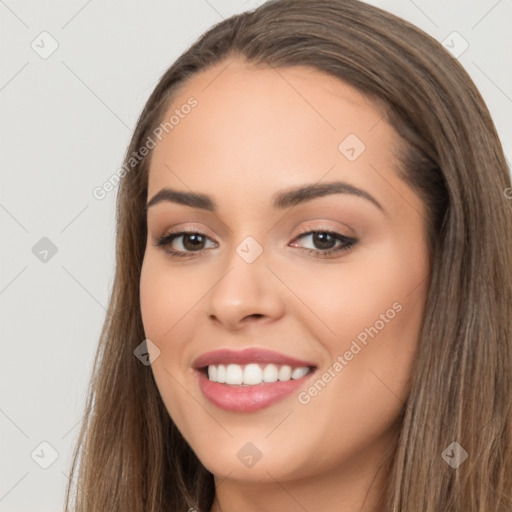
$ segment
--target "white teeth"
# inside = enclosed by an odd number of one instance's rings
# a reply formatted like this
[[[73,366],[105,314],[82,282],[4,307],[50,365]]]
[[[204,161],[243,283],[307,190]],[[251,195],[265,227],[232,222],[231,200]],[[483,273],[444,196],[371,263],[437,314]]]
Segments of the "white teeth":
[[[228,364],[230,365],[209,365],[207,371],[209,380],[213,382],[224,383],[230,385],[245,385],[247,386],[258,385],[262,383],[272,383],[278,381],[285,382],[294,379],[300,379],[310,372],[310,367],[299,367],[293,368],[288,365],[265,364],[251,363],[246,365]]]
[[[262,377],[263,373],[262,370],[258,364],[248,364],[245,368],[243,374],[243,383],[247,385],[254,385],[262,383]]]
[[[291,367],[287,365],[283,365],[279,371],[279,380],[282,381],[287,381],[291,379],[292,371]]]
[[[272,383],[277,381],[278,379],[278,371],[277,367],[273,364],[269,364],[267,365],[266,365],[263,371],[263,381],[267,383]]]
[[[208,368],[208,377],[210,381],[215,382],[217,381],[217,367],[213,365],[210,365]]]
[[[234,364],[229,364],[226,369],[226,384],[234,385],[238,385],[242,384],[243,380],[243,372],[242,368],[238,365]]]
[[[309,369],[305,367],[298,367],[293,370],[291,375],[292,379],[298,379],[303,377],[304,376],[308,373],[309,373]]]
[[[225,383],[226,381],[226,369],[224,365],[219,365],[217,368],[217,374],[216,376],[217,382],[221,383]]]

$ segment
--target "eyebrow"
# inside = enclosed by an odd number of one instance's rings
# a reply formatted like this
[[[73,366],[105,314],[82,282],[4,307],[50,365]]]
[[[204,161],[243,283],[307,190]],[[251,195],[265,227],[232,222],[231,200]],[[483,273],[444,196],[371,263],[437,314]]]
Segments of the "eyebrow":
[[[272,207],[275,209],[284,209],[290,207],[321,197],[333,194],[347,194],[363,198],[369,201],[384,213],[386,213],[381,204],[370,194],[362,189],[343,181],[334,182],[319,184],[310,184],[303,186],[296,187],[275,193],[272,198]],[[146,210],[155,205],[164,202],[170,202],[206,210],[212,212],[217,212],[217,203],[207,194],[179,191],[168,188],[164,188],[157,192],[153,197],[146,205]]]

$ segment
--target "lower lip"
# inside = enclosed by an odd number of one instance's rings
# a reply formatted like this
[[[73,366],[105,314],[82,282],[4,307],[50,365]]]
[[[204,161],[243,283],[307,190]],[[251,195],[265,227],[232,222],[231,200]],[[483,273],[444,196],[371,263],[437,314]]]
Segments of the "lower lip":
[[[248,386],[228,385],[210,381],[202,371],[198,371],[199,385],[202,392],[207,399],[219,408],[229,411],[238,412],[251,412],[265,408],[287,397],[298,390],[315,371],[313,370],[305,376],[299,379],[293,379],[283,382],[278,381],[274,383],[263,383],[258,385]]]

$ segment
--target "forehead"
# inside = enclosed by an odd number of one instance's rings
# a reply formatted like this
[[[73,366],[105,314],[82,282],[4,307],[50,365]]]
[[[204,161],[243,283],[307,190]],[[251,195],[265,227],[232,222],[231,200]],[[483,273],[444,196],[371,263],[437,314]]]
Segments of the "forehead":
[[[299,66],[278,68],[232,60],[223,62],[192,77],[174,98],[163,116],[163,123],[174,117],[172,126],[152,152],[149,179],[149,197],[165,186],[197,190],[227,192],[226,187],[264,196],[272,189],[327,179],[345,179],[355,185],[367,187],[376,180],[376,171],[371,169],[376,165],[384,172],[389,172],[394,164],[393,151],[399,140],[393,129],[386,123],[383,112],[359,91],[339,79],[312,68]],[[381,186],[378,182],[373,188]]]

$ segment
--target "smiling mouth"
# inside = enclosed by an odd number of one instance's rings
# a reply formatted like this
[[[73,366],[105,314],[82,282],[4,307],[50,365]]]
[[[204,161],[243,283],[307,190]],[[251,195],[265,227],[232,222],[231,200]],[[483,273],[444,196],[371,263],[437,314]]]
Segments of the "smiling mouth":
[[[285,382],[301,379],[316,369],[314,366],[293,366],[284,364],[270,363],[251,363],[242,365],[231,363],[229,364],[223,364],[209,365],[199,369],[202,373],[210,382],[214,382],[231,386],[247,387],[280,382]]]
[[[242,350],[235,350],[228,348],[222,348],[202,354],[192,362],[192,367],[196,373],[198,387],[205,398],[215,406],[226,411],[237,413],[247,413],[256,412],[290,398],[312,379],[318,368],[314,361],[300,358],[279,352],[258,347],[252,347]]]
[[[295,366],[273,363],[250,363],[243,365],[230,363],[225,365],[221,364],[211,365],[196,368],[199,388],[206,399],[219,408],[234,413],[249,413],[256,412],[271,406],[297,393],[313,376],[317,369],[315,366]],[[217,379],[225,381],[219,383]]]

